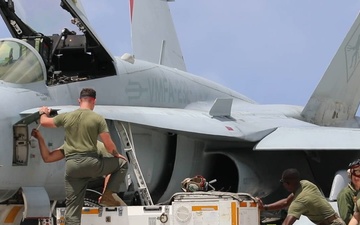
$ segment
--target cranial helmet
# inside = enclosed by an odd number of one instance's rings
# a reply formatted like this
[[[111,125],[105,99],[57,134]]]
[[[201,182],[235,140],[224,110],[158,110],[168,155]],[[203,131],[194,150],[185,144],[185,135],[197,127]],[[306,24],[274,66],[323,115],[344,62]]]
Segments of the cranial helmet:
[[[358,159],[352,162],[348,165],[348,172],[350,178],[352,175],[360,178],[360,159]]]

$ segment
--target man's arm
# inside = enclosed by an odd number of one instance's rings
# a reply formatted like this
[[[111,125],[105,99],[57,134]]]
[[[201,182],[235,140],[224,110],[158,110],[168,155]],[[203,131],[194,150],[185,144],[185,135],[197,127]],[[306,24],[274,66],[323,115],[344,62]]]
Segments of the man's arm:
[[[59,149],[55,149],[54,151],[50,151],[46,145],[44,139],[39,131],[35,129],[33,129],[31,135],[37,139],[38,141],[39,146],[41,155],[44,162],[48,163],[58,161],[64,158],[64,156],[63,152]]]
[[[290,225],[294,224],[294,223],[298,218],[295,217],[291,215],[287,215],[287,216],[283,222],[282,225]]]
[[[270,204],[263,204],[262,201],[260,202],[259,207],[260,209],[267,210],[279,210],[288,207],[291,203],[293,201],[294,195],[292,192],[288,197],[275,202]],[[295,220],[297,219],[294,216]]]
[[[49,117],[51,109],[45,106],[44,106],[39,109],[40,119],[40,124],[45,127],[55,128],[56,126],[53,118]]]
[[[127,160],[126,158],[117,152],[116,147],[114,143],[111,138],[110,134],[107,132],[102,132],[104,133],[100,133],[99,135],[105,147],[110,154],[111,154],[115,157],[120,158],[124,158],[122,159]]]

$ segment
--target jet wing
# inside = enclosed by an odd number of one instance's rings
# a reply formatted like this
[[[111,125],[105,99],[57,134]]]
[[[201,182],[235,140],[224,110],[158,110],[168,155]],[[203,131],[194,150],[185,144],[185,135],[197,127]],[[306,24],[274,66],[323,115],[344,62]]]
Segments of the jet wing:
[[[336,150],[342,149],[349,150],[360,149],[360,129],[325,127],[316,126],[302,121],[286,117],[270,116],[262,117],[258,115],[250,115],[244,116],[236,115],[237,118],[219,117],[212,116],[206,111],[186,109],[146,107],[96,105],[94,111],[100,114],[109,120],[126,122],[149,127],[156,129],[162,129],[169,132],[184,133],[190,133],[196,136],[206,136],[213,139],[235,141],[241,141],[258,143],[253,150]],[[71,112],[79,107],[70,105],[68,106],[53,106],[50,108],[58,110],[58,113]],[[31,114],[37,112],[38,108],[24,111],[20,114]]]
[[[94,111],[105,117],[106,119],[111,120],[133,123],[135,124],[168,130],[170,132],[174,131],[179,132],[193,133],[194,134],[216,136],[223,139],[225,137],[230,138],[242,139],[244,137],[244,133],[234,125],[237,123],[232,120],[224,121],[211,117],[208,113],[194,110],[167,108],[143,107],[121,106],[114,106],[96,105]],[[56,109],[60,115],[60,113],[69,112],[78,109],[78,106],[51,106],[52,109]],[[26,110],[21,113],[23,115],[31,114],[37,112],[39,108]]]

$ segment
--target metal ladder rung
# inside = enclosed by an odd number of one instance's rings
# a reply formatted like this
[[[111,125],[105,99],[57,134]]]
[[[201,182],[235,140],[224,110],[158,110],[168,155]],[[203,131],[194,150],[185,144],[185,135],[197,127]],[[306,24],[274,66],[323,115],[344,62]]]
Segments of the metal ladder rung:
[[[141,171],[138,161],[136,157],[132,136],[130,124],[127,125],[129,126],[128,130],[128,132],[123,124],[123,123],[116,121],[115,124],[116,129],[121,141],[122,146],[125,153],[129,161],[133,167],[133,171],[135,175],[137,182],[138,190],[142,200],[143,204],[148,205],[153,205],[152,199],[151,197],[144,178]]]

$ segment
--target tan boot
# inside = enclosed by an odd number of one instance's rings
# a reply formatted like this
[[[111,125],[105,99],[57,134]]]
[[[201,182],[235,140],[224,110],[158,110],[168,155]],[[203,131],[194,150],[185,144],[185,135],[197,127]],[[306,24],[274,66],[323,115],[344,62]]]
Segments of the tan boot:
[[[113,191],[107,190],[103,193],[103,194],[99,202],[100,205],[107,207],[124,206],[126,206],[126,204],[117,194],[112,192]]]

